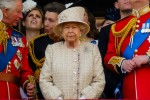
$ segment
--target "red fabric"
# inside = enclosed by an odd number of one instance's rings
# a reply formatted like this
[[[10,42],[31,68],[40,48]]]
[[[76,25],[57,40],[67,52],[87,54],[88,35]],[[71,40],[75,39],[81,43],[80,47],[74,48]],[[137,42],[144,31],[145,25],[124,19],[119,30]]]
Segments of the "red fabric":
[[[143,65],[143,66],[130,73],[125,76],[123,84],[123,98],[126,99],[136,99],[136,93],[137,95],[137,99],[140,99],[149,100],[150,98],[149,92],[150,88],[150,65],[146,64],[148,65]],[[107,67],[114,71],[115,71],[114,67],[110,64],[108,64],[108,62],[113,56],[117,56],[115,48],[115,42],[114,44],[115,39],[111,31],[110,34],[110,39],[109,41],[107,53],[105,57],[104,61]],[[149,49],[150,45],[149,41],[146,38],[145,40],[140,46],[138,49],[138,52],[134,53],[134,55],[146,55],[146,53]],[[116,25],[117,26],[116,29],[118,31],[122,29],[133,16],[129,16],[117,22]],[[139,18],[140,22],[138,25],[139,25],[139,29],[142,28],[142,24],[146,22],[150,17],[150,12],[149,12]],[[121,47],[121,53],[122,55],[126,47],[129,43],[130,37],[130,33],[129,33],[123,43]],[[148,33],[142,33],[145,34],[150,34]]]
[[[16,53],[10,61],[8,65],[6,66],[10,66],[6,68],[2,71],[5,73],[11,73],[17,77],[20,77],[20,85],[23,86],[23,83],[29,78],[26,76],[30,75],[33,75],[33,73],[30,67],[29,68],[28,59],[28,47],[27,49],[26,45],[24,46],[26,47],[18,47],[18,50],[17,51],[20,51],[22,55],[22,59],[21,59],[17,56],[17,52]],[[21,99],[20,92],[19,90],[20,86],[16,86],[15,84],[8,82],[8,85],[7,82],[4,82],[0,81],[0,99]],[[16,59],[19,63],[20,64],[21,64],[20,68],[18,70],[15,66],[15,63]],[[26,44],[26,39],[27,38],[23,37],[22,40],[24,44]],[[11,30],[13,29],[8,29],[9,34],[12,34],[9,32],[13,32]]]
[[[0,44],[0,54],[2,52],[3,48],[2,44]]]

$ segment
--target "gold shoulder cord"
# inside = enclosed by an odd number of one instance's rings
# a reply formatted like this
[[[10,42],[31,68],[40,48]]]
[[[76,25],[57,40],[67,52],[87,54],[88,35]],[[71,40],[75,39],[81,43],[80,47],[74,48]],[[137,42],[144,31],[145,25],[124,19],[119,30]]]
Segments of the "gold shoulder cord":
[[[117,55],[120,56],[120,49],[123,42],[126,37],[130,31],[131,30],[132,30],[131,33],[131,35],[133,35],[135,31],[136,25],[135,27],[137,19],[138,18],[132,18],[123,29],[119,31],[115,31],[116,24],[113,24],[111,28],[112,32],[112,33],[115,37],[115,47]],[[118,43],[118,40],[120,36],[121,38],[120,43]]]
[[[45,57],[44,57],[41,59],[40,60],[36,59],[34,51],[34,41],[35,39],[31,41],[30,42],[28,46],[29,48],[29,53],[31,57],[32,60],[36,66],[41,67],[42,67],[45,60]],[[39,36],[40,37],[45,35],[43,35]],[[37,37],[37,38],[38,38],[38,37]]]
[[[5,24],[1,22],[0,23],[0,44],[2,44],[4,49],[4,54],[6,54],[7,49],[7,45],[8,41],[7,41],[9,38],[9,36],[7,32],[6,33],[6,28],[7,28]]]

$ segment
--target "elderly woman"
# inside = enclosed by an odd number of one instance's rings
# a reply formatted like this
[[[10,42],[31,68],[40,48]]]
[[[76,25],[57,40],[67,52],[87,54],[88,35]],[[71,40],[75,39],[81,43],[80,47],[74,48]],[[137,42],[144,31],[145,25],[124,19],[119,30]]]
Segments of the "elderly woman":
[[[63,36],[65,41],[55,43],[47,46],[46,53],[45,52],[46,58],[44,64],[41,71],[40,78],[39,83],[40,81],[40,87],[43,95],[45,99],[82,99],[93,99],[100,98],[98,97],[102,94],[105,84],[105,79],[102,64],[100,53],[97,46],[88,42],[81,42],[79,38],[80,38],[81,34],[85,34],[89,32],[89,26],[83,20],[85,9],[81,7],[73,7],[65,10],[59,14],[58,19],[58,23],[54,28],[54,32],[59,34]]]

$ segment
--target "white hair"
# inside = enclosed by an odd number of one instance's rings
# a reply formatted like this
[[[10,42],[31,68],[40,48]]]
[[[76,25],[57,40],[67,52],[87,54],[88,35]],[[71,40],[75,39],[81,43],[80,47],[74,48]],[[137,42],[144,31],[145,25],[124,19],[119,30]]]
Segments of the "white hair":
[[[77,22],[80,29],[83,33],[85,33],[86,29],[84,24],[80,23]],[[59,32],[61,33],[58,34],[62,33],[64,23],[60,24],[59,28]]]
[[[17,0],[0,0],[0,9],[9,8],[10,9],[15,7],[15,4]]]

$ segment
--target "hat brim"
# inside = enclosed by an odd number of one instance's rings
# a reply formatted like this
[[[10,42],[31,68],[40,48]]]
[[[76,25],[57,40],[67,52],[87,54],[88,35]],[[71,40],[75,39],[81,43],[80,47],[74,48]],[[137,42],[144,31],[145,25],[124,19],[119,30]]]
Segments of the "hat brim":
[[[65,21],[67,22],[63,22],[56,25],[53,30],[54,32],[55,33],[59,35],[61,35],[62,28],[61,30],[62,26],[62,24],[67,23],[73,23],[71,22],[75,23],[79,23],[83,25],[85,27],[84,34],[87,34],[90,30],[90,28],[88,24],[84,22],[78,21]]]

